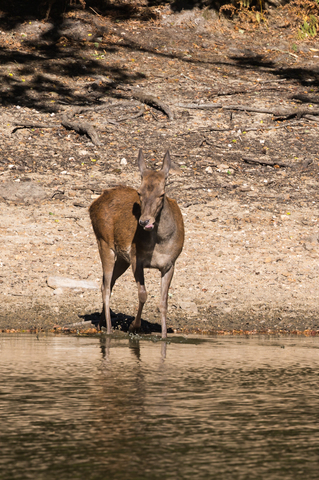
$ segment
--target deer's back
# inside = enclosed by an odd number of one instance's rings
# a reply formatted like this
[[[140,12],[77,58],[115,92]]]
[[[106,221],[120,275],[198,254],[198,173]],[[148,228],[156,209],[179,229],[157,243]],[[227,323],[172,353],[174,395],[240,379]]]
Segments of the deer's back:
[[[103,240],[113,249],[118,251],[123,249],[126,250],[132,243],[138,224],[138,220],[140,213],[140,204],[139,197],[136,190],[130,187],[121,186],[105,190],[100,197],[93,202],[89,209],[90,217],[95,234],[98,240]]]

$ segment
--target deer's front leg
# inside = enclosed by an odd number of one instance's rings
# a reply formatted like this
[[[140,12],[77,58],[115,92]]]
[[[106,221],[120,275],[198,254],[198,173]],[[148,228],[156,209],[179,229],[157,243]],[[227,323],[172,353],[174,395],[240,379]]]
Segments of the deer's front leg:
[[[135,280],[137,285],[138,291],[138,297],[139,301],[138,310],[137,314],[129,329],[130,332],[136,332],[140,330],[141,324],[141,318],[143,307],[147,299],[147,292],[145,286],[144,277],[143,264],[137,260],[136,262],[132,262],[132,268]]]
[[[167,272],[163,273],[162,272],[161,283],[161,297],[159,309],[160,309],[161,316],[162,334],[162,338],[166,338],[167,336],[167,314],[168,296],[168,292],[174,272],[174,266],[172,266]]]

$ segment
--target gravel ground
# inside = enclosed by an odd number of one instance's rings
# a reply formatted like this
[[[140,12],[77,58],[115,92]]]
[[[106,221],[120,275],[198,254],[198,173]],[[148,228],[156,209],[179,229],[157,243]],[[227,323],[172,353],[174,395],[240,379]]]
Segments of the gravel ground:
[[[169,326],[175,331],[211,332],[220,331],[265,331],[272,330],[297,331],[318,330],[318,218],[309,207],[295,209],[292,205],[286,205],[285,211],[276,212],[235,199],[222,200],[213,198],[204,203],[181,208],[184,217],[186,232],[185,248],[177,262],[176,271],[170,291]],[[73,205],[88,205],[94,195],[90,190],[76,189],[85,182],[82,174],[64,175],[67,200],[44,200],[38,205],[0,205],[1,233],[2,246],[0,280],[2,288],[0,298],[1,304],[0,329],[52,328],[55,324],[61,326],[85,320],[97,321],[97,312],[101,305],[100,290],[83,289],[50,288],[47,283],[48,277],[55,276],[100,282],[101,267],[95,240],[90,224],[87,208]],[[130,270],[118,280],[113,292],[112,307],[115,312],[134,316],[137,305],[137,292]],[[143,317],[152,323],[159,323],[157,307],[159,300],[159,272],[149,270],[145,276],[149,295]],[[39,186],[43,177],[33,174],[31,183]],[[113,176],[102,175],[101,182],[112,182]],[[42,186],[43,192],[52,198],[52,189]],[[138,186],[138,174],[127,183]],[[126,323],[126,318],[120,315],[117,321]],[[20,187],[23,182],[14,182],[12,187]]]

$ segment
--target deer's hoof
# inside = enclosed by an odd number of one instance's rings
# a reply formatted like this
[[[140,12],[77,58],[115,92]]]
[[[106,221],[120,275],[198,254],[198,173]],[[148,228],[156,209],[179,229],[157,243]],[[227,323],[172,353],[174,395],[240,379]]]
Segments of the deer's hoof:
[[[140,327],[136,327],[134,324],[134,321],[129,327],[129,332],[132,333],[139,333],[141,331]]]

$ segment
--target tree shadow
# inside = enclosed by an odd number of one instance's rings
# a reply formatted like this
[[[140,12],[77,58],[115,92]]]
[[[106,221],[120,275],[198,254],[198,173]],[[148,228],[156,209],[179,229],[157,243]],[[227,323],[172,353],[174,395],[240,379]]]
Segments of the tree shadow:
[[[318,84],[318,68],[282,67],[267,59],[265,55],[245,49],[240,50],[238,55],[229,56],[229,61],[205,56],[201,58],[185,58],[182,53],[158,51],[156,47],[121,36],[120,31],[115,32],[105,20],[104,14],[113,21],[119,18],[133,18],[137,13],[137,6],[123,3],[113,4],[100,0],[86,1],[86,10],[83,10],[79,1],[71,8],[69,0],[56,0],[51,7],[52,19],[48,22],[39,22],[40,8],[37,2],[14,0],[3,7],[0,17],[0,29],[7,40],[7,46],[2,42],[0,49],[0,63],[7,68],[0,73],[0,92],[4,106],[17,105],[31,107],[43,112],[53,112],[61,109],[61,105],[83,105],[98,104],[103,97],[114,98],[123,98],[118,88],[137,83],[147,77],[142,71],[131,71],[125,61],[107,61],[107,56],[116,53],[120,59],[122,54],[136,50],[164,58],[181,60],[186,64],[211,65],[231,65],[241,70],[258,69],[266,70],[281,79],[286,78],[295,79],[302,85],[310,85],[305,79],[309,76],[314,77],[313,84]],[[189,3],[183,0],[176,9],[193,8],[199,4],[190,0]],[[73,10],[76,15],[65,17],[64,12]],[[212,2],[208,5],[212,8],[218,8],[219,2]],[[46,6],[50,1],[44,0],[41,5]],[[95,14],[90,8],[97,9]]]
[[[244,70],[255,69],[253,70],[260,69],[265,70],[281,79],[297,80],[300,85],[309,87],[310,85],[319,86],[319,66],[315,67],[311,64],[311,68],[303,67],[285,66],[281,66],[276,62],[267,60],[263,55],[248,54],[247,54],[239,58],[237,56],[229,57],[234,61],[237,68]],[[299,96],[299,100],[307,102],[307,97]]]

